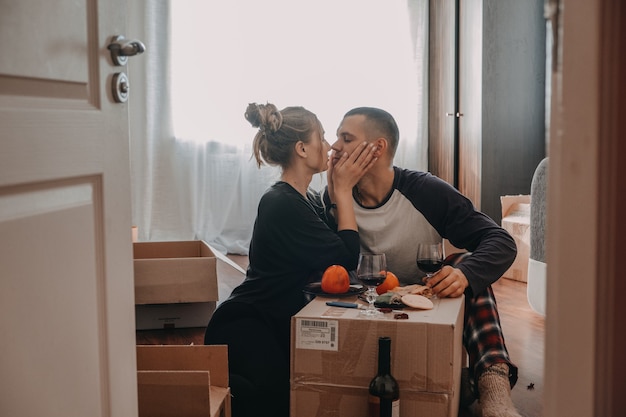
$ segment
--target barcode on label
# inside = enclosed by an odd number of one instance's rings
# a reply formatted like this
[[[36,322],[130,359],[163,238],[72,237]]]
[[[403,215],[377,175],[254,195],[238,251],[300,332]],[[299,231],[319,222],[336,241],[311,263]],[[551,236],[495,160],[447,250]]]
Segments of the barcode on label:
[[[327,328],[328,326],[328,322],[324,321],[306,320],[302,320],[301,324],[302,326],[315,327],[322,327]]]
[[[296,328],[296,348],[301,349],[325,350],[338,351],[338,320],[325,320],[305,318],[298,318]]]

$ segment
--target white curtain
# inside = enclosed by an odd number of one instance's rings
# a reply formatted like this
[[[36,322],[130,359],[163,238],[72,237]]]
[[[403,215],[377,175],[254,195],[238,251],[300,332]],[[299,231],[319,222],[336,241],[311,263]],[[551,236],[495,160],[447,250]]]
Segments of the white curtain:
[[[234,0],[227,2],[200,0],[140,0],[129,6],[131,36],[145,41],[147,49],[143,55],[131,59],[129,65],[131,90],[130,97],[133,222],[138,226],[140,240],[170,240],[203,239],[223,252],[247,254],[258,202],[263,192],[281,175],[277,168],[265,167],[258,169],[251,158],[251,144],[255,131],[242,116],[248,102],[275,103],[279,108],[301,104],[317,114],[326,130],[326,138],[331,144],[335,139],[335,131],[344,113],[355,106],[374,106],[384,108],[394,115],[400,127],[401,137],[395,164],[406,168],[427,169],[427,116],[428,0],[264,0]],[[311,185],[319,190],[325,185],[325,175],[319,174]]]

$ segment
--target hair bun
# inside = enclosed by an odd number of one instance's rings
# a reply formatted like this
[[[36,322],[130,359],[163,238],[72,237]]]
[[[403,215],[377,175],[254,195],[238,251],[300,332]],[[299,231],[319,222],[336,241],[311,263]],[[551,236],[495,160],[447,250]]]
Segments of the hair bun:
[[[244,115],[253,127],[259,128],[264,132],[268,132],[275,133],[282,125],[283,118],[281,113],[274,104],[269,103],[265,104],[250,103],[247,107]]]

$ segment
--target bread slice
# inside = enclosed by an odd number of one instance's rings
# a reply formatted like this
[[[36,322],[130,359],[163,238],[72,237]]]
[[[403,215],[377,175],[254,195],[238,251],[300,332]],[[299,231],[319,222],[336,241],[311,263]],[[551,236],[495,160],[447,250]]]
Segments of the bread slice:
[[[428,310],[433,308],[433,304],[431,300],[421,295],[413,294],[404,294],[401,299],[403,303],[409,307],[420,309]]]

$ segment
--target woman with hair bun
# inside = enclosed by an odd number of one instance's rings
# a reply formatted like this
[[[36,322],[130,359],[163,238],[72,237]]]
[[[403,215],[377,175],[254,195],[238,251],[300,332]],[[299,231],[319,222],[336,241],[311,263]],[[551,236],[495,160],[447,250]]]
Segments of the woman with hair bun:
[[[280,166],[281,178],[267,190],[260,200],[249,250],[249,265],[245,279],[215,311],[206,329],[204,344],[227,344],[229,352],[229,370],[232,395],[232,416],[237,417],[266,415],[285,417],[289,416],[289,390],[290,320],[306,303],[303,287],[320,276],[329,265],[343,265],[348,271],[356,268],[360,246],[358,231],[352,203],[352,188],[376,160],[371,146],[364,143],[357,152],[336,156],[337,162],[329,166],[330,144],[325,140],[323,127],[315,114],[302,107],[288,107],[278,111],[276,105],[251,103],[246,109],[245,117],[257,130],[253,142],[253,154],[259,167],[264,164]],[[318,193],[309,188],[313,175],[331,169],[327,179],[332,212],[337,220],[338,227],[336,233],[327,226],[324,218],[326,210]]]

